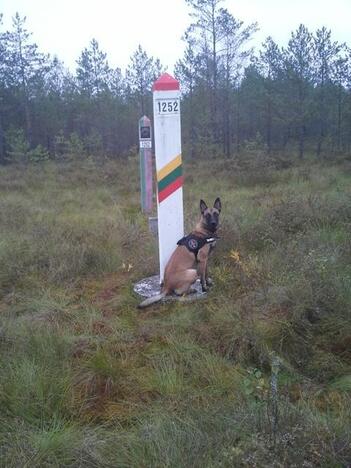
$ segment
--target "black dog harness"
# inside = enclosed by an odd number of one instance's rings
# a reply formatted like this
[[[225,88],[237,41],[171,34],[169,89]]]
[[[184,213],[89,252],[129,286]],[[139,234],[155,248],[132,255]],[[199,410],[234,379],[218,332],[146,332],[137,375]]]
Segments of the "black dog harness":
[[[213,248],[215,243],[219,238],[214,236],[202,238],[197,236],[193,234],[189,234],[189,235],[184,237],[177,242],[177,245],[184,246],[192,253],[194,253],[196,259],[197,261],[197,257],[199,250],[207,244],[210,244],[210,247]]]

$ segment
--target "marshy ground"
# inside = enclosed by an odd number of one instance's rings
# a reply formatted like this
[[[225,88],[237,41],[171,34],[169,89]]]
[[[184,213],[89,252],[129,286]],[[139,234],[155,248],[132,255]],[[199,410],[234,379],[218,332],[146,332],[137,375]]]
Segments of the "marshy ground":
[[[210,272],[215,284],[206,300],[190,303],[169,303],[138,311],[132,283],[157,272],[157,245],[139,208],[138,158],[97,163],[92,160],[3,167],[0,173],[0,351],[0,465],[8,467],[58,466],[91,467],[280,467],[349,466],[351,455],[351,161],[288,163],[281,159],[256,160],[248,155],[242,159],[192,162],[185,165],[185,211],[188,231],[199,217],[198,204],[201,197],[210,203],[219,195],[223,203],[221,239],[210,261]],[[276,397],[271,385],[276,375],[278,388]]]

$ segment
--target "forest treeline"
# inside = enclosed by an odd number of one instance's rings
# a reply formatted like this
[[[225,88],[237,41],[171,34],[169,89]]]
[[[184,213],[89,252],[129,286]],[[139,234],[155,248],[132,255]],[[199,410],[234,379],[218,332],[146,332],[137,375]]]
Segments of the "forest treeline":
[[[234,17],[225,7],[223,0],[185,0],[189,8],[190,24],[184,33],[185,53],[175,66],[174,74],[180,80],[182,92],[182,134],[184,151],[190,158],[220,155],[234,157],[247,148],[258,148],[266,153],[281,152],[296,154],[301,158],[312,151],[318,158],[351,152],[351,52],[347,45],[333,40],[331,31],[323,27],[312,33],[302,24],[292,33],[286,46],[281,47],[268,37],[257,52],[252,49],[252,39],[258,28],[257,24],[246,25]],[[13,19],[12,30],[5,31],[0,17],[0,162],[23,161],[38,161],[49,158],[82,157],[92,155],[99,157],[123,157],[138,144],[137,123],[142,115],[152,116],[152,83],[165,69],[157,58],[150,57],[140,45],[132,56],[126,70],[110,67],[108,58],[94,38],[81,53],[74,72],[68,70],[60,59],[43,53],[33,41],[26,27],[26,18],[17,13]]]

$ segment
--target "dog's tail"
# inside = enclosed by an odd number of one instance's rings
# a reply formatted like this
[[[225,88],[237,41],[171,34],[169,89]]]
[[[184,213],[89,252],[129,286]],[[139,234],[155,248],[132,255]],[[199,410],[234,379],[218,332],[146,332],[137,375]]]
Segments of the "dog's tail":
[[[143,308],[148,307],[148,306],[161,301],[166,295],[166,292],[163,292],[159,294],[146,299],[138,305],[138,308]]]

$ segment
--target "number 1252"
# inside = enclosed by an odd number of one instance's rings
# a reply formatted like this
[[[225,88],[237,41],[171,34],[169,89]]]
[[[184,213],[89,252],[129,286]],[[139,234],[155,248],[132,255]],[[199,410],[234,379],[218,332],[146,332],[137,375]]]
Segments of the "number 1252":
[[[163,101],[158,101],[157,104],[157,109],[158,113],[163,113],[161,114],[168,113],[178,113],[179,111],[179,101],[177,100],[167,100]]]

